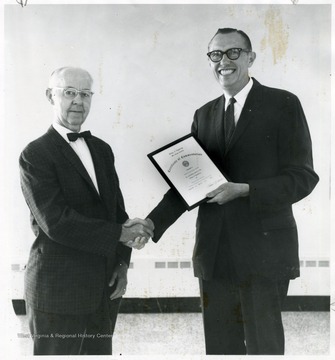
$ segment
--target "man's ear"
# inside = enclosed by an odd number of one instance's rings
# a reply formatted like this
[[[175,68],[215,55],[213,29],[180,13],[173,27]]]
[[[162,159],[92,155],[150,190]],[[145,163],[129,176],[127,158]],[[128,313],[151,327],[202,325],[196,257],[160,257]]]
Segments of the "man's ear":
[[[213,63],[207,55],[208,64],[211,69],[213,67]]]
[[[47,88],[46,91],[46,96],[49,102],[53,105],[54,105],[53,97],[52,93],[52,89],[51,88]]]
[[[253,64],[256,58],[256,53],[252,51],[248,53],[248,67],[250,68]]]

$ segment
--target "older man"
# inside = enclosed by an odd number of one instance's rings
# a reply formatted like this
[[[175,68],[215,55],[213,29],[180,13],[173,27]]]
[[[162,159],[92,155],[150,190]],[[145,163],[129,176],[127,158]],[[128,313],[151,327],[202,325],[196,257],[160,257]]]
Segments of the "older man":
[[[125,293],[127,282],[127,271],[132,250],[125,243],[129,244],[136,238],[153,237],[152,230],[145,221],[137,219],[135,224],[124,226],[128,218],[125,208],[114,163],[114,156],[109,144],[91,135],[89,131],[79,133],[89,113],[93,94],[92,89],[92,78],[88,72],[79,68],[65,67],[56,70],[52,73],[46,95],[55,112],[52,125],[45,134],[29,144],[22,152],[19,160],[20,166],[22,191],[31,212],[31,225],[36,238],[31,248],[25,276],[26,300],[31,333],[34,340],[34,355],[76,355],[80,354],[95,355],[112,354],[112,338],[121,296]]]
[[[248,70],[256,59],[249,37],[242,31],[229,28],[219,29],[209,44],[207,57],[214,75],[224,94],[199,108],[195,113],[191,131],[199,140],[218,167],[231,180],[207,195],[209,200],[199,206],[193,260],[195,276],[199,277],[207,354],[242,354],[259,355],[284,353],[284,336],[281,314],[282,305],[288,290],[289,280],[299,276],[298,241],[296,224],[292,212],[292,204],[307,196],[318,182],[318,177],[313,168],[311,139],[304,113],[298,98],[290,92],[261,85],[257,80],[249,77]],[[169,190],[157,207],[148,216],[155,225],[154,241],[158,241],[165,231],[186,209],[173,190]]]

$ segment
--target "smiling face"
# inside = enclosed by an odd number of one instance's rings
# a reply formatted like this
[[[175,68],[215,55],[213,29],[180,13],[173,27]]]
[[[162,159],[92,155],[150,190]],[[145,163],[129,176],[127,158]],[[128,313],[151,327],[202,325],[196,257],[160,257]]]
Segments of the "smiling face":
[[[213,62],[209,59],[210,66],[215,77],[225,92],[232,96],[236,95],[248,83],[249,79],[248,69],[251,67],[256,57],[255,53],[251,51],[241,51],[239,59],[231,60],[225,54],[220,62]],[[222,34],[217,34],[212,40],[208,47],[209,52],[216,50],[224,52],[232,48],[241,48],[245,50],[248,50],[245,40],[239,33],[233,32],[232,33]]]
[[[91,90],[92,80],[89,74],[84,70],[76,68],[65,68],[52,77],[46,94],[49,101],[54,107],[54,113],[56,122],[61,125],[73,131],[78,132],[86,119],[90,110],[91,104],[91,97],[84,97],[79,93],[73,98],[65,97],[63,88],[74,88],[80,90]]]

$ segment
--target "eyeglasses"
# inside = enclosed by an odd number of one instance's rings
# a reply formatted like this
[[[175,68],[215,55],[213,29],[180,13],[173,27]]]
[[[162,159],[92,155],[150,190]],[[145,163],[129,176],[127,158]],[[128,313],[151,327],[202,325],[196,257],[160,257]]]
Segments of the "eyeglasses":
[[[79,93],[84,99],[90,99],[94,93],[92,91],[88,90],[79,90],[75,88],[70,87],[68,88],[58,87],[54,87],[54,88],[63,90],[63,94],[66,98],[70,99],[74,99]]]
[[[223,52],[219,50],[215,50],[208,53],[207,54],[207,55],[213,63],[214,62],[220,62],[225,54],[227,55],[228,59],[232,60],[236,60],[240,57],[240,53],[243,51],[248,53],[251,50],[245,50],[241,48],[231,48],[224,52]]]

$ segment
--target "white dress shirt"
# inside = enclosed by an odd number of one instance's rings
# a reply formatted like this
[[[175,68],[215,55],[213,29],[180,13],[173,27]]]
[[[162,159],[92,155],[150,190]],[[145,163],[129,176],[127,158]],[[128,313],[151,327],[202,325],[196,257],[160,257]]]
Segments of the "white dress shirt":
[[[236,125],[238,121],[240,116],[247,97],[253,85],[253,81],[251,77],[250,79],[246,86],[238,93],[234,96],[234,97],[236,101],[234,104],[234,117],[235,125]],[[225,93],[224,94],[226,100],[225,103],[225,110],[226,110],[229,104],[229,100],[231,96],[230,96]]]
[[[98,183],[97,182],[96,175],[92,158],[90,151],[86,142],[84,138],[79,138],[75,141],[69,141],[67,135],[69,133],[74,132],[62,126],[55,122],[53,122],[52,126],[64,139],[65,141],[69,143],[72,148],[76,153],[80,159],[89,175],[94,185],[99,193]]]

